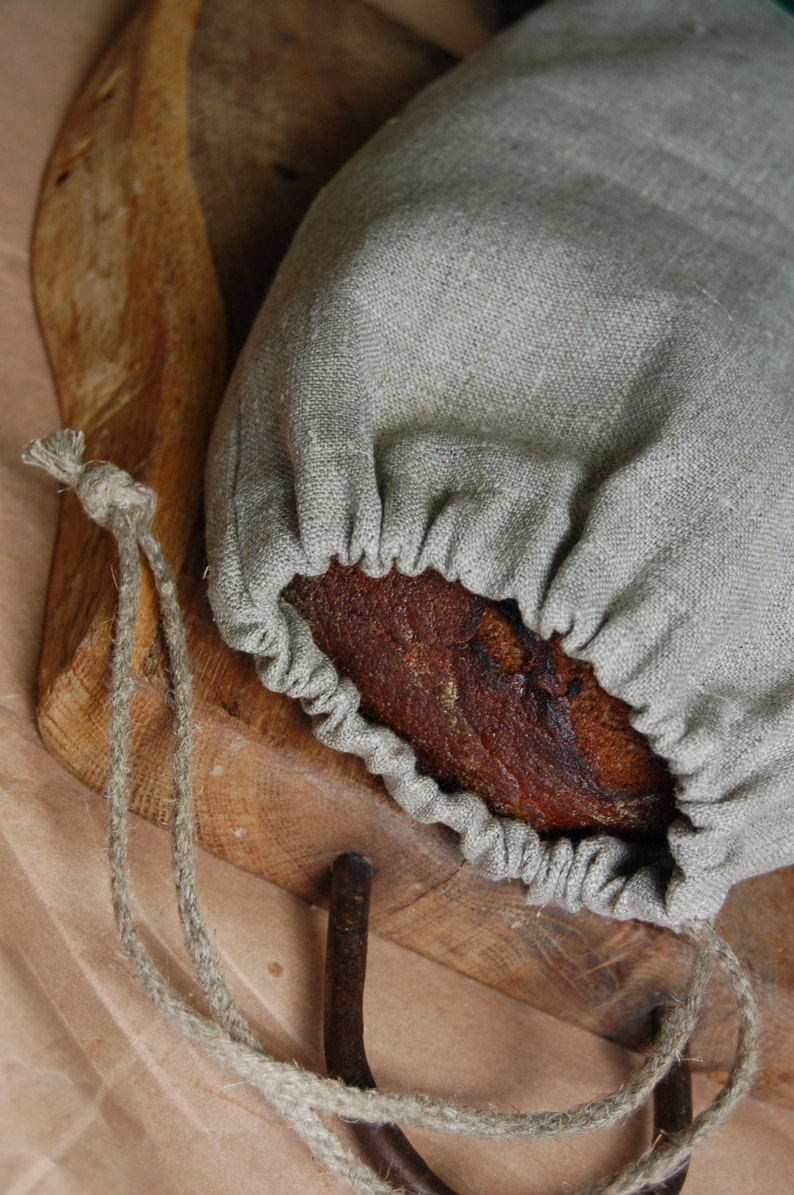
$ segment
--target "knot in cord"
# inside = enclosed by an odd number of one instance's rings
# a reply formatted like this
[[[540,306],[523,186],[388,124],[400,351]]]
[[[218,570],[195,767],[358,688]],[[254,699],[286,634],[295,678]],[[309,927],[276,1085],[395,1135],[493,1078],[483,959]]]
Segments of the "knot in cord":
[[[84,462],[84,434],[80,431],[64,429],[52,433],[40,440],[33,440],[22,453],[25,463],[38,465],[74,490],[87,514],[101,526],[110,528],[116,516],[122,516],[137,535],[149,528],[156,510],[157,498],[153,489],[135,480],[124,470],[108,462]]]
[[[115,515],[124,515],[137,533],[149,528],[156,509],[157,501],[155,492],[149,487],[136,481],[125,471],[110,463],[97,463],[85,468],[74,489],[88,515],[103,527],[110,527]]]

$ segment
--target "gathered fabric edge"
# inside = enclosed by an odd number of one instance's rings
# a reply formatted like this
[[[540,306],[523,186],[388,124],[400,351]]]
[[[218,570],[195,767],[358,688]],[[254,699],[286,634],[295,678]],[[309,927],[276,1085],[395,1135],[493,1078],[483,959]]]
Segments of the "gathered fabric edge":
[[[381,777],[390,796],[415,820],[424,824],[442,824],[456,832],[463,857],[491,881],[516,880],[524,885],[527,902],[533,905],[555,904],[571,912],[588,911],[619,920],[637,919],[676,930],[690,916],[680,902],[682,884],[686,889],[684,905],[689,904],[692,886],[699,888],[699,910],[708,900],[708,912],[698,911],[703,920],[716,915],[730,885],[716,887],[713,877],[685,876],[667,852],[649,852],[647,846],[602,832],[574,840],[568,837],[544,839],[527,823],[494,814],[482,798],[470,791],[443,792],[432,777],[418,773],[413,748],[390,729],[369,722],[359,712],[359,695],[352,681],[341,676],[313,639],[308,623],[282,598],[273,612],[279,627],[272,639],[281,643],[282,651],[254,657],[259,678],[266,687],[298,700],[312,720],[315,737],[331,749],[360,756],[371,773]],[[684,816],[675,823],[680,837],[696,833]]]

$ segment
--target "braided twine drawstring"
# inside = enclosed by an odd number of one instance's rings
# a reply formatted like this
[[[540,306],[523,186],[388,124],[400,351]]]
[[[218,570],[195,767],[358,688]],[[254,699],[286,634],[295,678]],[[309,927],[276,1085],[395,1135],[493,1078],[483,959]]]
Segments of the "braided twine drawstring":
[[[696,1024],[710,974],[715,967],[726,977],[737,1003],[739,1030],[736,1058],[726,1083],[712,1103],[681,1134],[654,1142],[647,1152],[615,1175],[586,1187],[582,1195],[633,1195],[680,1172],[697,1146],[725,1119],[750,1088],[758,1052],[758,1013],[747,975],[729,946],[703,921],[682,926],[680,933],[696,947],[691,973],[681,998],[665,1008],[658,1032],[642,1064],[618,1089],[601,1099],[585,1102],[563,1112],[503,1113],[460,1106],[426,1096],[358,1090],[269,1056],[262,1048],[231,993],[209,935],[196,892],[191,779],[193,686],[175,582],[151,526],[156,506],[156,493],[110,463],[83,463],[84,434],[64,429],[30,444],[22,455],[26,463],[39,465],[75,491],[87,513],[116,537],[120,562],[118,603],[111,673],[111,752],[108,791],[108,846],[113,907],[123,946],[137,975],[152,1000],[182,1032],[256,1088],[278,1110],[324,1167],[360,1195],[395,1195],[396,1189],[357,1158],[321,1118],[321,1113],[373,1124],[391,1123],[458,1134],[535,1139],[566,1136],[613,1125],[639,1108],[682,1055]],[[175,700],[174,802],[171,823],[173,876],[186,946],[212,1015],[204,1017],[188,1006],[159,971],[140,938],[130,907],[130,880],[127,849],[133,642],[141,584],[141,551],[149,566],[156,586]]]

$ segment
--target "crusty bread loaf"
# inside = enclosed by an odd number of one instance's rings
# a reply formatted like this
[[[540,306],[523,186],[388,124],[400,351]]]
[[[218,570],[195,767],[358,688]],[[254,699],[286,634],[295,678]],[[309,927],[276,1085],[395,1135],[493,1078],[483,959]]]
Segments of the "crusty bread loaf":
[[[433,571],[411,578],[394,571],[382,579],[370,579],[360,569],[333,564],[323,577],[296,577],[284,594],[310,625],[315,641],[343,675],[351,678],[360,693],[362,714],[394,730],[412,745],[420,768],[446,788],[467,788],[479,794],[497,814],[523,819],[544,834],[593,832],[602,828],[632,837],[651,837],[663,831],[674,812],[672,779],[666,767],[628,720],[629,707],[601,689],[589,664],[566,656],[556,637],[545,641],[526,629],[514,602],[484,600]]]

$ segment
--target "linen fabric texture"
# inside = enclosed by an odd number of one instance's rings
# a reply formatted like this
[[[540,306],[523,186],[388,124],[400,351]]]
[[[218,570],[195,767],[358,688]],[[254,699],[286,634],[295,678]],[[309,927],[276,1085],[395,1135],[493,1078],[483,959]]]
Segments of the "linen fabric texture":
[[[264,685],[302,700],[323,743],[361,756],[413,818],[452,826],[466,858],[492,878],[523,880],[529,901],[670,925],[715,915],[734,881],[794,862],[794,486],[792,482],[794,338],[794,21],[766,0],[552,0],[427,90],[345,167],[315,202],[284,261],[236,369],[215,432],[209,465],[207,515],[211,602],[228,643],[254,655]],[[334,557],[380,577],[394,566],[411,576],[432,568],[484,597],[516,599],[526,625],[592,663],[602,686],[634,708],[633,720],[676,776],[678,814],[659,853],[607,834],[545,840],[523,823],[495,817],[473,793],[445,793],[418,771],[409,745],[358,714],[358,694],[315,646],[306,624],[279,595],[294,574],[321,575]]]

